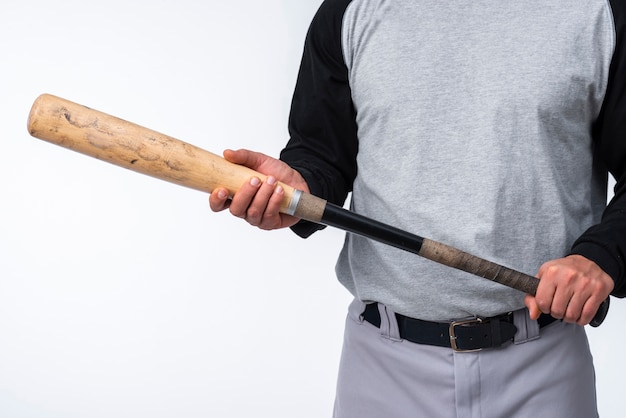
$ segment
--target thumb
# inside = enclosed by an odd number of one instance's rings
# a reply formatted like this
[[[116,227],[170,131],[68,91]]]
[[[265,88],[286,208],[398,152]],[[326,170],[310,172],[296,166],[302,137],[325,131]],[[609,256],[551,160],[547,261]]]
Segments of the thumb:
[[[261,165],[263,161],[263,157],[267,157],[260,153],[254,152],[250,150],[245,149],[233,150],[227,149],[223,151],[224,158],[230,162],[248,167],[255,170]]]
[[[535,297],[531,295],[526,295],[524,300],[525,304],[529,311],[530,318],[533,320],[537,320],[542,313],[537,304],[536,301]]]

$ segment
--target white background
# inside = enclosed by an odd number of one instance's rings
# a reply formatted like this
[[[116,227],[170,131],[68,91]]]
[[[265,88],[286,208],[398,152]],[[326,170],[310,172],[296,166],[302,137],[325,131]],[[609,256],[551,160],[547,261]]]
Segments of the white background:
[[[115,167],[30,137],[25,124],[31,104],[40,93],[51,93],[154,129],[217,153],[226,148],[248,147],[276,156],[287,139],[286,121],[306,29],[321,0],[209,1],[81,1],[5,0],[0,7],[0,203],[0,418],[43,417],[330,417],[344,316],[349,294],[334,280],[334,262],[344,234],[329,229],[303,241],[288,231],[261,232],[226,214],[209,212],[206,195]],[[620,377],[626,367],[622,357],[621,317],[625,309],[615,300],[612,314],[601,329],[588,329],[597,366],[600,413],[606,417],[619,417]]]

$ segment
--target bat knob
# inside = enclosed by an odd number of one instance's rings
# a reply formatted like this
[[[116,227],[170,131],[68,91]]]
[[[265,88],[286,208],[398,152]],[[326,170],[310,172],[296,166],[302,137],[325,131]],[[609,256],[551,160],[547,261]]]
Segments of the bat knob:
[[[597,327],[602,324],[608,313],[610,304],[610,297],[606,297],[608,298],[602,302],[597,311],[594,317],[590,323],[591,327]]]

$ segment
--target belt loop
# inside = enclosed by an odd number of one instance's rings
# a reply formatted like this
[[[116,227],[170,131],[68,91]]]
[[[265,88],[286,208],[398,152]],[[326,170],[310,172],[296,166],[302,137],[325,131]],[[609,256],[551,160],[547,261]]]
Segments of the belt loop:
[[[535,340],[540,338],[539,331],[540,327],[537,321],[530,319],[528,309],[524,308],[513,312],[513,316],[514,324],[518,330],[514,338],[514,344],[521,344],[526,342]]]
[[[354,298],[352,302],[350,304],[348,310],[348,315],[355,319],[357,322],[362,323],[364,319],[363,320],[362,314],[366,306],[366,304],[360,300],[356,298]]]
[[[389,339],[393,341],[401,341],[397,318],[394,312],[386,306],[378,302],[378,309],[380,314],[381,320],[380,332],[382,336]]]

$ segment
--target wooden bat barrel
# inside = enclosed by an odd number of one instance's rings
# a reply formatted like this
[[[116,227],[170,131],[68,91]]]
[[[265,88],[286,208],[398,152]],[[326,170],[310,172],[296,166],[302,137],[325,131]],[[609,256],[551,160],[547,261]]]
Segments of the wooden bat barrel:
[[[267,177],[246,167],[230,163],[220,156],[183,141],[110,115],[53,95],[43,94],[35,100],[28,118],[28,131],[32,136],[130,170],[196,190],[211,193],[216,187],[223,187],[229,190],[231,195],[239,189],[243,183],[255,175],[263,181]],[[285,191],[281,212],[286,213],[292,205],[294,187],[281,184]]]

